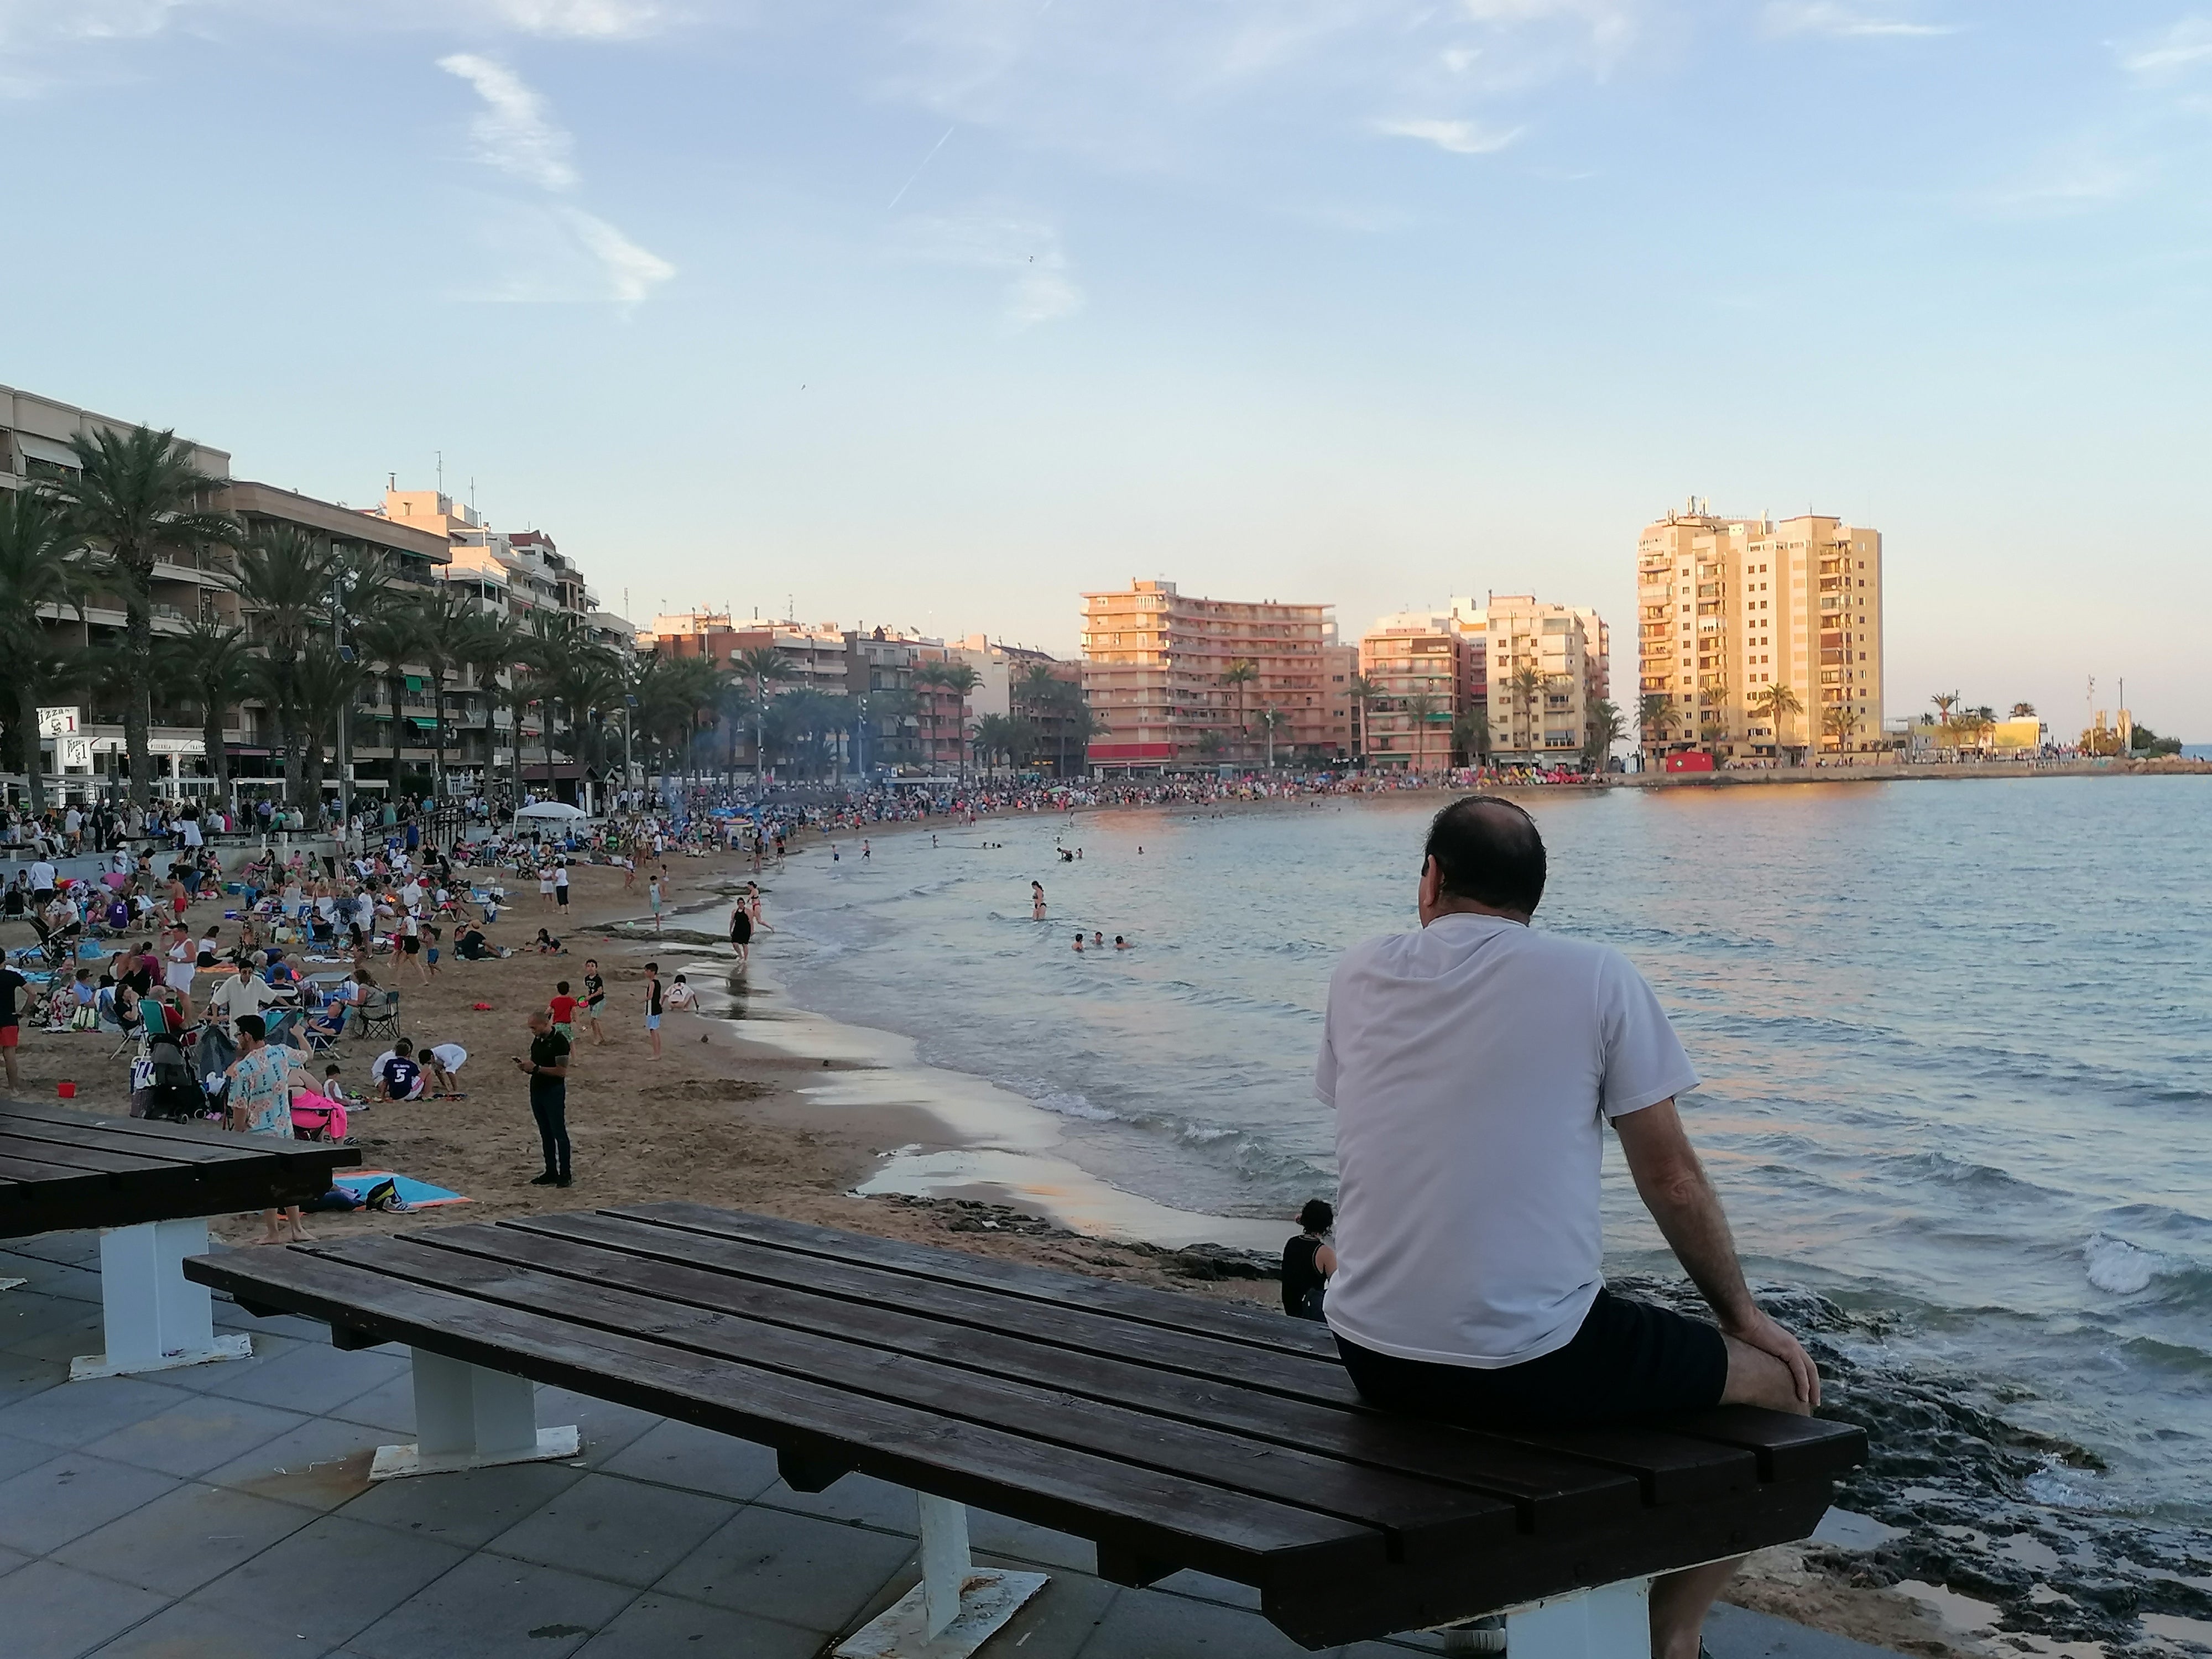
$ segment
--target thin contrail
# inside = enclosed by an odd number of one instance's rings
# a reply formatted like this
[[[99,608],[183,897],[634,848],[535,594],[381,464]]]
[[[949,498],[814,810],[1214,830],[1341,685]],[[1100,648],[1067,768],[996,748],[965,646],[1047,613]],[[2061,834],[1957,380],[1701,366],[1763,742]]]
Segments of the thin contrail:
[[[947,131],[927,155],[913,173],[891,200],[887,209],[895,207],[950,137],[955,128],[949,125]]]

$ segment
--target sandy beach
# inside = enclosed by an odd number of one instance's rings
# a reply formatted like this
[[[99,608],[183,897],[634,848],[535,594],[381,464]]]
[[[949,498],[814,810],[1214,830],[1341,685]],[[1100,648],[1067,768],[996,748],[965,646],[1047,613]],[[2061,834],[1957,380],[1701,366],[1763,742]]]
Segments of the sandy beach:
[[[880,1048],[817,1019],[778,1029],[776,1042],[746,1041],[743,1024],[704,1011],[665,1017],[662,1058],[652,1059],[642,1020],[644,963],[658,960],[665,981],[690,963],[714,965],[693,981],[720,993],[732,962],[723,937],[730,898],[750,871],[732,857],[672,858],[666,920],[655,937],[642,883],[625,892],[618,868],[574,866],[568,911],[558,918],[519,881],[492,938],[520,953],[495,962],[447,961],[428,987],[406,963],[380,957],[378,979],[400,991],[404,1031],[418,1044],[456,1042],[469,1051],[462,1100],[374,1104],[354,1116],[351,1133],[366,1168],[391,1170],[460,1194],[469,1201],[405,1214],[311,1215],[309,1230],[323,1238],[662,1199],[691,1200],[1220,1297],[1273,1303],[1276,1288],[1237,1253],[1091,1237],[1004,1203],[1008,1189],[979,1182],[967,1199],[856,1193],[890,1157],[959,1152],[959,1127],[911,1103],[917,1091],[862,1087],[884,1066]],[[1730,1600],[1863,1641],[1926,1656],[1997,1651],[1905,1590],[1869,1583],[1849,1552],[1817,1545],[1765,1552],[1739,1580]],[[580,981],[586,959],[596,957],[608,987],[599,1044],[580,1025],[568,1095],[576,1180],[567,1191],[528,1185],[540,1165],[525,1079],[509,1059],[526,1049],[526,1017],[544,1006],[558,979]],[[62,1079],[76,1084],[76,1105],[90,1115],[127,1111],[129,1055],[111,1058],[114,1036],[27,1030],[20,1054],[26,1097],[52,1099]],[[349,1037],[334,1054],[352,1094],[369,1091],[368,1066],[387,1043]],[[217,1219],[216,1237],[242,1246],[258,1236],[258,1217]],[[544,957],[526,947],[541,925],[561,932],[567,954]],[[774,934],[755,945],[763,981],[773,973]],[[776,915],[775,867],[762,877],[770,925]],[[820,859],[825,842],[811,836],[793,859]],[[194,908],[195,924],[220,913],[210,902]],[[1297,805],[1255,803],[1249,810],[1300,811]],[[794,1030],[823,1040],[794,1044]],[[878,843],[896,828],[872,826]]]

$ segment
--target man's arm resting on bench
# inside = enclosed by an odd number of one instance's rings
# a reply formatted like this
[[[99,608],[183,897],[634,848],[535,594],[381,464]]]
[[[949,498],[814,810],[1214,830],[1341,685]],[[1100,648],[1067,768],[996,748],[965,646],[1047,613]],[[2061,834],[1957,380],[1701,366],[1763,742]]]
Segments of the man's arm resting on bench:
[[[1638,1193],[1675,1255],[1711,1305],[1730,1346],[1725,1403],[1754,1404],[1808,1413],[1819,1406],[1820,1385],[1816,1370],[1797,1340],[1758,1307],[1747,1287],[1722,1205],[1682,1127],[1672,1098],[1612,1120]]]

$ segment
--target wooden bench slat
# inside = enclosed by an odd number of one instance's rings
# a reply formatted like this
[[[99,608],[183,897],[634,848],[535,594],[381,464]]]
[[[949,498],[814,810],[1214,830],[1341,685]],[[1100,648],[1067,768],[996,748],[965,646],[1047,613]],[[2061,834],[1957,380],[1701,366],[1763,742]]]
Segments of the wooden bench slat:
[[[843,1456],[860,1472],[1110,1544],[1144,1559],[1168,1559],[1261,1588],[1383,1565],[1388,1554],[1379,1531],[1158,1471],[1147,1470],[796,1377],[418,1285],[297,1246],[189,1259],[185,1277],[251,1300],[460,1359],[798,1453]]]
[[[0,1153],[0,1200],[15,1199],[25,1201],[61,1188],[73,1190],[81,1184],[88,1190],[105,1191],[108,1186],[107,1172]]]
[[[0,1119],[0,1157],[15,1158],[85,1172],[168,1174],[182,1167],[176,1159],[69,1141],[27,1137],[13,1132],[5,1119]]]
[[[1734,1406],[1658,1419],[1656,1424],[1669,1431],[1699,1437],[1752,1451],[1759,1459],[1763,1480],[1792,1481],[1834,1476],[1863,1462],[1869,1450],[1866,1432],[1855,1425],[1747,1406]]]
[[[1007,1294],[1182,1331],[1201,1331],[1221,1339],[1337,1362],[1335,1345],[1326,1328],[1313,1322],[1294,1321],[1262,1311],[1196,1300],[1184,1294],[937,1248],[855,1234],[682,1201],[611,1206],[610,1213],[951,1283],[983,1287]]]
[[[615,1284],[677,1301],[943,1361],[1306,1451],[1458,1486],[1511,1501],[1528,1527],[1576,1526],[1638,1504],[1641,1496],[1634,1476],[1473,1431],[1435,1428],[1364,1409],[1318,1405],[1243,1388],[1230,1381],[1150,1367],[1128,1358],[1069,1351],[1016,1334],[950,1325],[904,1307],[840,1301],[812,1289],[733,1278],[706,1262],[672,1262],[611,1249],[635,1229],[611,1218],[580,1217],[558,1232],[513,1224],[465,1226],[417,1236],[420,1242],[538,1267],[592,1283]],[[1748,1455],[1707,1446],[1715,1458],[1739,1458],[1747,1470]]]
[[[1069,1449],[1317,1511],[1385,1531],[1406,1559],[1431,1559],[1510,1536],[1516,1526],[1507,1504],[1439,1483],[1334,1460],[1290,1446],[1261,1443],[1096,1399],[1075,1400],[1059,1389],[955,1367],[929,1357],[768,1324],[745,1315],[681,1305],[655,1285],[628,1289],[401,1237],[334,1246],[314,1253],[425,1285],[608,1331],[646,1334],[653,1340],[1016,1433],[1042,1446]],[[638,1277],[673,1280],[681,1270],[632,1258]]]
[[[256,1154],[289,1156],[290,1148],[270,1137],[267,1146],[240,1146],[241,1137],[233,1133],[198,1125],[175,1124],[128,1117],[96,1117],[61,1109],[0,1101],[0,1127],[21,1136],[82,1146],[120,1146],[136,1145],[149,1156],[166,1157],[186,1164],[229,1161]],[[309,1150],[310,1143],[292,1143],[302,1152]]]

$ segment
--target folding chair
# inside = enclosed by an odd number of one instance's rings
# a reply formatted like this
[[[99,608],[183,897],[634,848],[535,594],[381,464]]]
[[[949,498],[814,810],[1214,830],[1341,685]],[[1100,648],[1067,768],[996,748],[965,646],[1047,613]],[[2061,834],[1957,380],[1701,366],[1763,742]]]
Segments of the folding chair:
[[[399,1018],[399,996],[396,989],[383,992],[381,1002],[363,1001],[360,1006],[362,1036],[368,1038],[383,1037],[396,1040],[400,1034]]]

